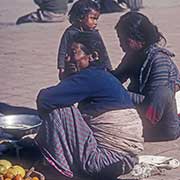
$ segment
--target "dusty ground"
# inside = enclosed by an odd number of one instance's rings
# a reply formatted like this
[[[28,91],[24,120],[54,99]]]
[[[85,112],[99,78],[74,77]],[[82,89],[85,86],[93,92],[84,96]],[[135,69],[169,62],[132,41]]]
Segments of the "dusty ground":
[[[41,24],[27,24],[16,26],[15,22],[18,17],[36,9],[36,7],[31,0],[0,0],[0,85],[0,105],[5,106],[7,105],[12,107],[17,106],[25,107],[29,109],[35,109],[36,107],[35,102],[38,91],[42,88],[58,82],[56,64],[57,51],[59,43],[59,40],[65,28],[69,25],[67,20],[63,23]],[[180,53],[179,49],[180,35],[180,25],[179,21],[180,13],[180,1],[178,0],[152,0],[144,0],[144,7],[141,11],[150,17],[150,18],[160,29],[166,37],[168,41],[167,47],[176,53],[175,63],[180,67]],[[99,21],[98,27],[103,37],[114,67],[118,64],[123,54],[119,47],[119,43],[114,30],[114,26],[119,18],[124,12],[122,13],[117,13],[102,15]],[[172,156],[180,160],[180,140],[158,143],[145,143],[145,150],[142,154],[150,154]],[[166,176],[155,176],[147,180],[180,180],[180,167],[179,169],[171,170],[166,172]]]

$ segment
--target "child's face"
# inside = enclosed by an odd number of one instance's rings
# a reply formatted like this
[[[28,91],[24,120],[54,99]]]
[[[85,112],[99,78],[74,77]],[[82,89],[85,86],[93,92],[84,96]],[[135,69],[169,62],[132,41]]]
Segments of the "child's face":
[[[82,21],[82,25],[85,30],[92,30],[96,28],[97,24],[97,20],[99,19],[100,13],[100,12],[93,10],[92,10],[87,14],[89,15],[86,15],[84,19]]]
[[[85,68],[89,66],[89,56],[83,51],[81,47],[82,45],[80,43],[76,43],[74,42],[71,47],[71,53],[70,51],[71,57],[72,58],[76,61],[76,63],[78,68],[81,69]]]

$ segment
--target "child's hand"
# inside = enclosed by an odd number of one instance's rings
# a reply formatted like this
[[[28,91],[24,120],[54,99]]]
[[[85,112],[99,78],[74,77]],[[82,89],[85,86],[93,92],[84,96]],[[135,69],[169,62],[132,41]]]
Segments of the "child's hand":
[[[58,74],[59,80],[62,80],[64,77],[64,70],[65,72],[64,68],[59,68],[59,73]]]

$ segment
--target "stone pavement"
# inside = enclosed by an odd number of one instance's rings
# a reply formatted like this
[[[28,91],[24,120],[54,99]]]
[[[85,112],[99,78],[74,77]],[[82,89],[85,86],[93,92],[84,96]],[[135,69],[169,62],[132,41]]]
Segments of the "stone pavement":
[[[13,108],[23,107],[29,110],[37,109],[35,102],[38,91],[42,88],[53,84],[58,83],[56,63],[59,40],[65,28],[69,25],[67,21],[61,23],[39,24],[27,24],[16,26],[15,22],[18,17],[34,10],[37,8],[31,0],[0,0],[0,82],[0,107],[9,107],[9,114]],[[180,35],[180,25],[179,21],[180,13],[180,0],[155,0],[144,0],[144,7],[141,11],[150,17],[150,18],[160,29],[166,37],[168,42],[167,47],[176,53],[175,63],[180,67],[180,53],[179,49]],[[119,43],[114,30],[114,26],[120,17],[124,12],[120,13],[105,14],[100,17],[98,27],[102,35],[108,50],[113,66],[116,67],[120,60],[123,54],[119,47]],[[142,154],[160,155],[171,156],[180,160],[180,140],[175,140],[177,141],[150,143],[145,143],[145,150]],[[156,176],[148,178],[148,180],[180,180],[180,168],[167,171],[165,176]]]

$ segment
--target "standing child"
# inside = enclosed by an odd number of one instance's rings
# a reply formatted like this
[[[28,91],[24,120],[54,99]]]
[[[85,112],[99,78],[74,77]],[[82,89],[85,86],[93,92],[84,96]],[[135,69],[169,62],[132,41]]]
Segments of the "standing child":
[[[153,24],[146,16],[140,13],[136,12],[129,12],[121,17],[115,28],[120,42],[120,45],[125,54],[121,62],[113,73],[123,84],[129,77],[130,81],[128,88],[134,96],[135,100],[140,99],[144,96],[144,100],[139,104],[137,106],[139,112],[142,118],[144,126],[144,134],[145,140],[170,140],[178,138],[180,135],[180,122],[177,115],[177,110],[175,98],[175,94],[178,89],[179,91],[180,83],[180,74],[175,64],[172,60],[172,56],[175,55],[159,44],[163,39],[166,45],[166,40],[163,35],[159,32],[158,27]]]
[[[68,15],[69,15],[69,21],[72,25],[66,29],[62,37],[59,48],[58,55],[58,64],[57,64],[59,71],[59,78],[63,80],[64,76],[68,75],[72,72],[68,72],[68,68],[66,68],[66,57],[68,50],[69,46],[75,37],[79,32],[88,31],[96,31],[97,37],[97,41],[101,42],[102,51],[101,51],[99,59],[102,60],[102,64],[106,69],[111,70],[112,68],[107,52],[100,34],[99,34],[98,30],[95,29],[97,25],[97,21],[100,15],[100,9],[99,5],[95,2],[91,0],[78,0],[78,1],[74,3]]]

